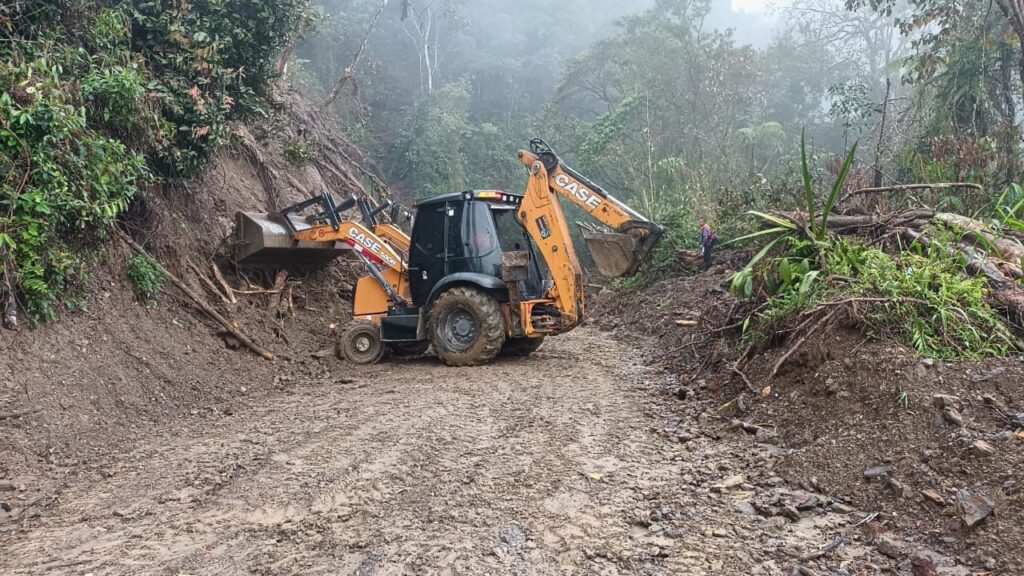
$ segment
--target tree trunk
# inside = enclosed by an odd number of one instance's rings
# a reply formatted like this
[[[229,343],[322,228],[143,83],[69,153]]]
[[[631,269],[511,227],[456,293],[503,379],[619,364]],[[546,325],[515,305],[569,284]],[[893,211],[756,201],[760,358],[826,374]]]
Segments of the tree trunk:
[[[982,222],[961,215],[945,213],[935,214],[933,221],[941,223],[963,233],[973,241],[985,246],[986,250],[996,255],[1003,260],[1018,264],[1024,260],[1024,245],[1013,239],[996,235]]]
[[[301,34],[296,34],[279,56],[275,69],[278,76],[279,77],[283,76],[286,72],[288,63],[290,60],[293,52],[301,38]]]
[[[1024,46],[1024,17],[1018,0],[995,0],[1018,38],[1021,46]],[[1020,86],[1022,97],[1024,97],[1024,50],[1022,50],[1019,62]]]
[[[886,81],[886,90],[882,105],[883,106],[878,138],[875,153],[873,186],[877,188],[882,186],[883,174],[881,168],[881,151],[885,133],[888,107],[891,90],[891,80],[887,76]]]
[[[367,47],[370,35],[376,26],[389,0],[383,0],[371,21],[362,39],[360,46],[354,55],[350,64],[343,72],[339,79],[327,97],[319,107],[319,111],[322,111],[335,101],[346,84],[354,77],[355,71]]]

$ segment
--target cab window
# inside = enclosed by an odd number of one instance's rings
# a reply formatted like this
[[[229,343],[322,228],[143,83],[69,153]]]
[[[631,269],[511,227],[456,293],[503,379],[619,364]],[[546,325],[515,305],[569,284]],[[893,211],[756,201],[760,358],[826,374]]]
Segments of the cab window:
[[[491,209],[493,214],[501,248],[503,252],[522,251],[530,250],[530,241],[525,230],[516,219],[515,213],[515,209],[510,207],[495,207]]]
[[[463,204],[454,204],[449,207],[449,225],[448,236],[449,258],[483,257],[488,255],[498,247],[487,205],[481,202],[471,202]]]

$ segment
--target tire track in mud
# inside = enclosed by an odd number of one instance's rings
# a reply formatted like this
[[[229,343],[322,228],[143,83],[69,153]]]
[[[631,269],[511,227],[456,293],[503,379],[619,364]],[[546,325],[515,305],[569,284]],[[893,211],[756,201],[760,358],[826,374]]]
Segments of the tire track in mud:
[[[198,419],[146,431],[132,452],[109,458],[103,475],[85,473],[69,480],[57,504],[0,538],[0,574],[224,574],[351,574],[363,576],[401,574],[652,574],[755,573],[735,551],[745,549],[751,536],[736,528],[733,538],[706,538],[706,528],[750,523],[730,507],[702,501],[681,482],[683,468],[718,479],[720,466],[687,462],[691,455],[654,433],[663,423],[641,367],[622,362],[636,355],[604,334],[586,328],[550,341],[531,360],[508,359],[480,368],[450,369],[431,359],[399,361],[343,374],[355,384],[307,385],[254,400],[254,405],[232,415]],[[680,514],[673,534],[650,530],[650,512],[668,501]],[[710,442],[703,447],[719,460],[733,457]],[[332,362],[331,370],[340,377],[346,366]]]
[[[27,574],[68,568],[93,573],[346,573],[391,573],[422,565],[426,571],[490,572],[503,561],[539,566],[528,571],[556,573],[568,562],[584,529],[536,523],[536,516],[573,513],[583,500],[562,494],[560,488],[585,482],[579,460],[608,434],[602,418],[627,416],[618,389],[621,377],[632,378],[615,365],[617,349],[590,333],[553,342],[531,360],[507,360],[482,368],[452,370],[427,359],[388,364],[356,373],[360,386],[304,387],[290,395],[266,398],[261,406],[233,416],[150,432],[135,451],[109,465],[110,479],[80,478],[63,490],[59,505],[8,538],[5,562],[10,573]],[[578,361],[580,348],[611,350],[605,359],[585,364]],[[501,546],[515,548],[511,555],[502,553]]]

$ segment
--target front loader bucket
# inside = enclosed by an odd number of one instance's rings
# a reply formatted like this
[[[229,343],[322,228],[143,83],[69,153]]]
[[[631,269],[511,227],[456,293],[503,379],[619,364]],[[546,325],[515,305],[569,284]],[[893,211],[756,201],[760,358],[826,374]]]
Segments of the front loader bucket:
[[[296,240],[281,220],[282,216],[263,213],[238,212],[236,216],[236,240],[235,259],[238,264],[244,266],[289,267],[294,266],[321,267],[349,251],[351,247],[341,242],[313,242]],[[293,227],[298,230],[307,229],[311,226],[299,217],[289,216]]]
[[[582,228],[581,232],[599,272],[604,276],[614,278],[634,275],[638,269],[643,256],[641,240],[631,235],[625,234],[593,232]]]

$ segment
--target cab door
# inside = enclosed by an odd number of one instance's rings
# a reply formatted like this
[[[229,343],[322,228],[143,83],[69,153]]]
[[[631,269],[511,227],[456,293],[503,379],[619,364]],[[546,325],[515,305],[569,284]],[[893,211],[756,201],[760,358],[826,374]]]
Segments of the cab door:
[[[408,273],[413,304],[420,307],[425,304],[433,288],[446,274],[446,225],[448,206],[444,204],[422,206],[417,212],[411,238],[409,266]]]

